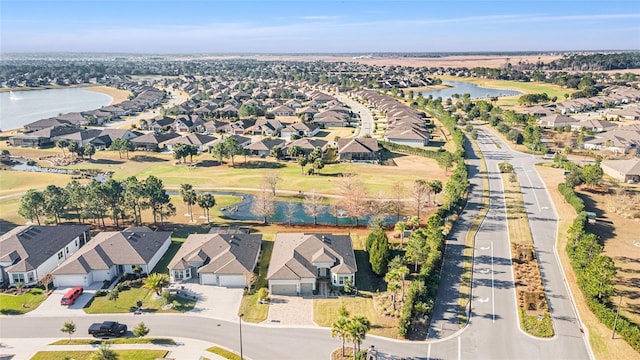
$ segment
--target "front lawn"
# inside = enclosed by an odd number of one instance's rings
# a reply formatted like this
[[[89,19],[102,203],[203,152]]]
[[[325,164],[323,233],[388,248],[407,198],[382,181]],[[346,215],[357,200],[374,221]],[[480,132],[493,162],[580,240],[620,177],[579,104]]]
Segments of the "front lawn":
[[[14,295],[0,294],[0,314],[7,315],[17,315],[26,313],[36,308],[47,298],[42,289],[33,288],[20,295]]]
[[[235,360],[241,360],[240,356],[232,352],[217,346],[213,346],[205,350],[207,351],[216,354],[226,359]]]
[[[269,306],[268,304],[259,304],[258,301],[257,293],[253,293],[255,294],[243,296],[239,311],[239,312],[244,314],[243,320],[247,322],[258,323],[267,319]],[[265,287],[268,288],[268,282],[266,278],[268,267],[272,252],[274,242],[263,240],[262,245],[262,253],[258,265],[258,272],[259,274],[255,284],[255,290]]]
[[[91,360],[96,351],[40,351],[35,354],[30,360],[64,360],[68,359],[81,360]],[[118,356],[118,360],[154,360],[163,358],[170,352],[165,350],[113,350]]]
[[[108,296],[95,297],[88,307],[84,308],[85,312],[90,314],[109,313],[126,313],[133,312],[136,308],[136,303],[139,299],[143,302],[142,310],[146,312],[171,313],[181,313],[192,310],[194,308],[196,301],[187,299],[177,296],[173,296],[172,302],[173,306],[169,309],[163,309],[162,298],[154,299],[155,292],[153,290],[144,288],[132,288],[128,290],[124,290],[119,293],[119,298],[115,301],[108,299]]]
[[[370,334],[396,339],[400,339],[398,328],[398,320],[395,318],[387,317],[379,315],[374,308],[372,297],[343,297],[336,299],[314,299],[313,310],[314,322],[320,326],[331,328],[332,324],[339,316],[341,307],[344,306],[351,315],[361,315],[366,317],[371,323],[371,329]]]

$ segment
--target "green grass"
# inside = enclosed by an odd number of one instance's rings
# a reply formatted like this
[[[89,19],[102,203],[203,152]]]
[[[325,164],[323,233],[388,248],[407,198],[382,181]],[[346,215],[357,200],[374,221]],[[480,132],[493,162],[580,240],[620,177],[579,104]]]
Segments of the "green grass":
[[[143,304],[142,309],[146,312],[171,313],[182,313],[193,309],[196,302],[193,300],[188,300],[174,295],[172,303],[173,305],[172,309],[162,310],[162,299],[153,299],[154,291],[150,289],[142,288],[132,288],[128,290],[121,291],[117,301],[109,300],[107,296],[95,297],[88,307],[84,308],[85,312],[90,314],[111,313],[128,313],[134,311],[138,300],[142,300]]]
[[[269,306],[268,304],[258,304],[257,292],[253,294],[245,295],[242,299],[242,301],[238,312],[244,314],[243,320],[247,322],[258,323],[267,319]],[[262,253],[259,260],[258,267],[258,276],[255,288],[256,290],[264,287],[268,288],[268,282],[266,278],[269,262],[270,261],[274,243],[273,240],[263,240],[262,245]]]
[[[205,350],[207,351],[216,354],[226,359],[235,360],[240,360],[240,356],[239,355],[225,349],[221,348],[217,346],[213,346]]]
[[[169,345],[176,345],[176,343],[173,339],[167,338],[146,338],[121,338],[105,340],[91,339],[70,339],[59,340],[54,342],[48,345],[99,345],[103,342],[109,344],[146,344]]]
[[[344,297],[336,299],[314,299],[313,310],[314,322],[320,326],[331,328],[333,322],[338,318],[342,305],[352,315],[361,315],[366,317],[371,323],[371,329],[370,334],[382,336],[390,338],[399,338],[398,327],[398,322],[396,318],[382,316],[377,313],[373,306],[373,299],[370,297],[356,296],[358,297]]]
[[[0,314],[7,315],[14,315],[23,314],[35,309],[47,298],[43,290],[36,288],[27,291],[23,294],[19,295],[12,295],[0,294]]]
[[[534,336],[546,338],[554,336],[554,331],[550,315],[546,310],[540,321],[538,316],[534,315],[528,315],[523,309],[519,309],[520,313],[520,320],[522,329],[529,334]]]
[[[169,272],[167,267],[169,263],[173,258],[179,249],[182,245],[184,241],[183,239],[178,240],[178,241],[174,238],[172,238],[172,241],[167,251],[156,265],[152,272],[164,273],[168,274]]]
[[[96,351],[39,351],[30,360],[64,360],[68,359],[81,360],[91,360],[95,352]],[[118,360],[154,360],[165,357],[170,352],[165,350],[113,350],[118,356]]]

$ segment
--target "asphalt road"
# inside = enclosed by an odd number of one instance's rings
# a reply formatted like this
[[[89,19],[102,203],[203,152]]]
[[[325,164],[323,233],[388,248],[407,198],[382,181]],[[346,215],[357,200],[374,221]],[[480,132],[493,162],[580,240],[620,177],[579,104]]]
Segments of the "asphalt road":
[[[347,97],[338,95],[337,94],[336,98],[351,108],[353,112],[358,113],[360,117],[360,130],[358,133],[357,137],[361,138],[367,135],[373,135],[373,126],[374,122],[371,114],[368,109],[361,104]]]
[[[557,227],[557,219],[553,205],[534,167],[541,159],[513,151],[484,128],[477,141],[487,163],[490,191],[490,202],[489,211],[478,232],[475,241],[471,313],[469,326],[461,330],[456,328],[452,320],[459,279],[446,274],[441,286],[429,335],[430,339],[447,339],[442,342],[430,345],[428,351],[429,359],[449,359],[453,358],[478,359],[587,359],[592,357],[578,321],[554,251]],[[544,284],[549,303],[556,335],[550,339],[538,339],[525,334],[520,330],[516,304],[516,297],[511,266],[509,242],[501,180],[497,164],[504,161],[512,163],[519,178],[541,269]],[[453,236],[463,241],[467,228],[461,228],[472,221],[473,211],[466,211],[477,207],[476,196],[462,216],[467,218],[453,231]],[[454,250],[446,249],[447,261],[459,262],[457,244],[453,242]],[[469,161],[471,170],[477,169],[472,153]],[[476,184],[477,171],[470,171],[472,183]]]

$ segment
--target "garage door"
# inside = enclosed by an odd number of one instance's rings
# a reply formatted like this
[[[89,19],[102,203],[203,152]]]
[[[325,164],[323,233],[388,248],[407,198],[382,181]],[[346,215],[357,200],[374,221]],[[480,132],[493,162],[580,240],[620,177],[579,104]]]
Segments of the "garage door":
[[[313,284],[303,283],[301,285],[301,295],[312,295],[313,291]]]
[[[295,284],[293,285],[272,285],[272,293],[275,295],[297,295],[297,288]]]
[[[203,273],[201,274],[200,275],[200,283],[204,285],[217,285],[217,282],[216,277],[214,274],[210,273]]]
[[[243,275],[220,275],[219,278],[219,285],[221,286],[235,288],[244,288],[245,286],[245,276]]]
[[[86,280],[84,275],[58,275],[54,277],[54,287],[65,287],[82,286],[86,287],[91,283]],[[91,276],[87,276],[88,279]]]

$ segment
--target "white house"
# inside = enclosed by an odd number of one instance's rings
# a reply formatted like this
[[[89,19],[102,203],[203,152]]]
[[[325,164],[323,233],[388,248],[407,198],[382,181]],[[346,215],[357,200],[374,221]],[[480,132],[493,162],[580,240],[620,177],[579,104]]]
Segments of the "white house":
[[[27,285],[33,285],[75,253],[90,239],[89,226],[85,225],[73,225],[41,226],[31,225],[29,226],[19,226],[0,236],[0,282],[8,281],[11,286],[20,283]]]
[[[247,286],[247,277],[252,274],[257,263],[262,241],[262,234],[250,234],[242,232],[220,232],[207,234],[190,234],[168,266],[172,282],[182,281],[197,277],[200,284],[207,285],[242,288]]]
[[[328,290],[328,283],[333,286],[342,287],[347,279],[354,285],[357,268],[351,237],[347,235],[319,234],[291,233],[280,233],[276,237],[267,275],[270,293],[284,295],[310,295],[316,290],[323,292],[320,288]]]
[[[101,232],[90,242],[53,271],[54,286],[88,286],[94,282],[109,280],[126,273],[133,273],[133,267],[138,266],[142,269],[142,273],[150,273],[171,245],[171,232],[155,232],[144,226],[119,232]]]

